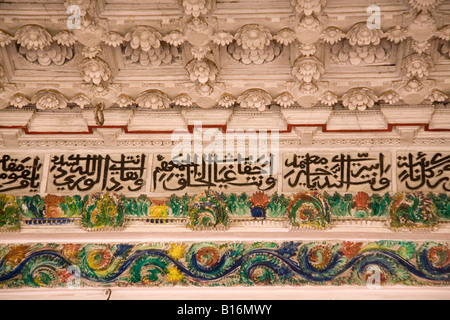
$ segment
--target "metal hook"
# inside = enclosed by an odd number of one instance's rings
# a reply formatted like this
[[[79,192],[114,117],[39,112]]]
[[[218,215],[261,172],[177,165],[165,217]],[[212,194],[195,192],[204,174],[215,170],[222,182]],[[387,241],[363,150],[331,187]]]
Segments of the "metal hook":
[[[103,126],[105,121],[104,116],[103,109],[104,111],[105,106],[106,105],[102,102],[95,106],[95,120],[97,125],[102,126]]]

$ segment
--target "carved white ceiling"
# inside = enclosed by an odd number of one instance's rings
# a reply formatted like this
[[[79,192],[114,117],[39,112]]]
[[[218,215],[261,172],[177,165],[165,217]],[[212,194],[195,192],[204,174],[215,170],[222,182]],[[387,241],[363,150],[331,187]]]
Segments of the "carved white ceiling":
[[[450,92],[450,0],[380,0],[376,4],[380,10],[380,28],[374,27],[377,11],[369,11],[373,1],[315,0],[137,0],[1,0],[0,8],[0,108],[21,108],[32,105],[39,109],[63,109],[69,106],[89,108],[103,101],[106,107],[163,109],[172,107],[231,108],[238,106],[263,111],[269,106],[277,105],[282,108],[342,105],[346,109],[365,111],[379,104],[392,105],[446,103]],[[76,25],[76,11],[67,13],[70,6],[79,6],[80,28]]]

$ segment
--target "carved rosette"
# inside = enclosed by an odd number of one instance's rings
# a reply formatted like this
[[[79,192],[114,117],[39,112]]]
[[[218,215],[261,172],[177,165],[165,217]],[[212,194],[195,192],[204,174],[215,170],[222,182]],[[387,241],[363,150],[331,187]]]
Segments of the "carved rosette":
[[[137,97],[136,102],[139,107],[143,108],[154,109],[152,110],[165,109],[170,108],[170,100],[166,94],[158,90],[149,90],[142,93]]]
[[[238,97],[237,102],[243,108],[256,109],[260,111],[264,111],[272,102],[272,98],[266,91],[259,89],[251,89],[248,90]]]
[[[429,75],[429,70],[433,66],[431,58],[427,55],[419,54],[415,53],[405,58],[402,65],[402,68],[408,78],[413,77],[423,78]]]
[[[5,32],[1,30],[0,31],[0,46],[3,47],[7,46],[15,39],[12,36]]]
[[[74,55],[74,39],[66,34],[59,34],[55,36],[56,40],[42,27],[37,25],[26,25],[17,30],[15,37],[16,41],[19,46],[19,53],[23,56],[30,62],[35,62],[46,67],[52,63],[58,65],[62,65],[68,60],[72,59]]]
[[[44,110],[52,110],[63,109],[67,107],[67,99],[59,92],[55,90],[41,90],[35,94],[31,100],[31,103],[35,104],[37,109]]]
[[[282,107],[286,108],[289,107],[293,106],[295,103],[295,101],[292,95],[288,92],[282,92],[275,100],[275,102]]]
[[[349,108],[350,110],[354,110],[359,109],[357,110],[363,111],[374,106],[374,104],[379,100],[375,93],[371,90],[367,88],[354,88],[345,93],[342,98],[343,102],[343,106]]]
[[[138,26],[131,29],[124,37],[124,53],[131,63],[139,63],[144,66],[151,64],[153,66],[158,66],[162,64],[171,64],[178,55],[178,51],[176,47],[170,45],[164,42],[160,33],[153,28],[146,26]]]
[[[225,108],[229,108],[234,106],[236,102],[236,100],[231,94],[225,93],[218,99],[218,105]]]
[[[337,95],[330,91],[326,91],[319,100],[321,103],[330,107],[333,106],[338,103],[339,99]]]
[[[325,69],[323,63],[315,57],[301,57],[295,61],[292,70],[292,75],[296,77],[300,81],[308,83],[319,80],[324,73]]]
[[[30,104],[30,100],[23,94],[19,93],[17,93],[11,97],[9,101],[9,105],[13,106],[20,109]]]
[[[384,101],[388,104],[390,105],[394,105],[398,103],[401,99],[401,97],[399,93],[393,90],[390,90],[386,92],[380,97],[380,100]]]
[[[116,104],[121,108],[125,108],[133,106],[134,102],[132,98],[129,96],[125,94],[120,94],[122,95],[119,95],[116,101]]]
[[[445,1],[443,0],[408,0],[409,3],[412,8],[419,11],[424,10],[430,10],[435,9],[439,6]]]
[[[309,16],[315,13],[316,14],[320,14],[323,9],[326,5],[326,0],[291,0],[291,5],[298,14],[304,14],[308,16]]]
[[[97,57],[93,59],[87,59],[83,60],[79,66],[79,70],[85,82],[89,83],[93,83],[95,85],[99,85],[108,82],[111,78],[112,75],[111,70],[108,64],[100,58]]]
[[[186,15],[191,15],[195,17],[199,17],[201,15],[206,15],[211,8],[211,1],[209,0],[180,0]]]
[[[272,61],[281,54],[282,48],[279,44],[274,41],[272,35],[266,26],[252,24],[241,27],[235,35],[235,41],[228,46],[228,53],[236,60],[244,64],[263,64]]]
[[[218,73],[218,69],[216,65],[212,61],[208,59],[200,60],[194,59],[187,64],[186,69],[188,71],[191,81],[200,83],[201,84],[205,84],[208,82],[214,82]]]
[[[81,109],[83,109],[88,106],[92,105],[91,101],[88,96],[83,93],[79,93],[75,95],[70,102],[71,103],[78,105]]]

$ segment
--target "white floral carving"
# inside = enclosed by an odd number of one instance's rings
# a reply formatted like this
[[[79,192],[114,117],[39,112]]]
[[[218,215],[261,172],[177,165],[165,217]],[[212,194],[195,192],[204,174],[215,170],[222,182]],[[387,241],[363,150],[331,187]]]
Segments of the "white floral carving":
[[[416,78],[414,78],[408,81],[408,83],[404,87],[406,91],[412,93],[416,93],[420,91],[424,88],[424,85]]]
[[[379,99],[391,105],[397,104],[401,99],[400,94],[397,92],[393,90],[388,90],[390,91],[385,92]]]
[[[35,94],[30,102],[35,104],[37,109],[44,110],[50,110],[63,109],[67,107],[67,99],[60,93],[54,90],[42,90]]]
[[[222,30],[220,30],[214,34],[211,38],[212,41],[217,45],[224,46],[228,45],[233,42],[234,38],[229,32]]]
[[[338,103],[338,96],[332,92],[330,91],[328,91],[324,93],[320,99],[320,101],[321,103],[331,107],[332,106]]]
[[[320,13],[322,10],[326,5],[326,1],[324,0],[291,0],[291,5],[295,10],[296,12],[300,14],[304,14],[308,16],[313,14],[314,13]]]
[[[19,53],[23,55],[29,62],[36,62],[44,66],[49,66],[52,62],[57,65],[62,65],[68,60],[72,59],[74,55],[73,45],[68,45],[70,41],[63,44],[59,44],[58,41],[54,41],[51,35],[42,27],[35,25],[26,25],[18,30],[16,33],[16,39],[19,46]],[[62,34],[61,37],[57,37],[61,42],[64,37]]]
[[[158,66],[162,64],[168,64],[172,63],[172,60],[179,55],[177,48],[168,44],[169,43],[162,42],[163,39],[161,34],[151,27],[143,26],[138,26],[131,29],[124,37],[125,55],[133,63],[139,63],[144,66],[146,66],[150,64],[154,66]]]
[[[173,103],[178,106],[185,107],[189,107],[193,106],[193,101],[192,99],[189,95],[185,94],[181,94],[179,95],[173,99],[172,103]]]
[[[418,10],[425,10],[434,9],[443,3],[444,0],[410,0],[408,1],[412,8]]]
[[[201,60],[193,59],[187,64],[186,69],[190,76],[190,80],[194,82],[198,81],[199,83],[204,84],[210,81],[215,81],[216,77],[218,73],[218,69],[216,65],[212,61],[208,59]]]
[[[235,105],[236,101],[236,100],[231,94],[225,93],[218,99],[218,105],[225,108],[229,108]]]
[[[207,54],[212,52],[212,50],[210,46],[208,45],[204,45],[206,46],[197,47],[199,46],[193,46],[191,49],[191,53],[194,58],[198,60],[203,60],[206,56]]]
[[[430,52],[431,45],[432,44],[428,41],[421,42],[413,41],[412,47],[415,52],[419,54],[428,53]]]
[[[9,105],[13,106],[20,109],[30,104],[30,100],[23,94],[19,93],[17,93],[10,98]]]
[[[305,82],[301,84],[299,88],[300,93],[304,94],[305,95],[312,95],[316,93],[319,89],[317,85],[313,82]]]
[[[300,43],[298,47],[299,53],[305,56],[311,56],[315,54],[317,50],[315,44],[308,44]]]
[[[1,30],[0,31],[0,46],[3,47],[4,47],[10,44],[14,38],[12,36],[5,32]]]
[[[303,81],[309,83],[315,80],[319,80],[325,71],[323,63],[315,57],[301,57],[296,60],[292,69],[292,73],[298,80]]]
[[[17,30],[15,36],[17,43],[28,50],[38,50],[43,49],[51,44],[53,40],[51,35],[42,27],[37,25],[26,25]]]
[[[295,101],[292,95],[288,92],[282,92],[275,100],[275,102],[279,105],[286,108],[291,106],[295,104]]]
[[[261,49],[269,45],[272,39],[272,35],[268,28],[261,25],[252,24],[241,27],[235,35],[236,43],[244,49],[256,50]]]
[[[92,105],[92,104],[90,100],[86,95],[82,93],[79,93],[74,96],[74,98],[69,102],[77,105],[82,109],[83,109],[87,106]]]
[[[117,98],[116,103],[120,108],[126,108],[132,106],[134,103],[133,99],[129,96],[125,94],[122,94]]]
[[[322,33],[321,37],[325,42],[330,44],[333,45],[341,41],[346,35],[339,29],[335,27],[329,27]]]
[[[207,14],[210,7],[210,3],[209,0],[181,0],[182,2],[183,7],[187,15],[191,15],[195,17],[198,17],[203,14],[203,15]]]
[[[409,35],[409,32],[399,26],[397,26],[390,29],[386,32],[385,31],[384,37],[391,42],[398,44],[403,41],[407,39]]]
[[[357,110],[363,111],[374,106],[374,104],[379,100],[375,93],[371,90],[367,88],[354,88],[345,93],[342,98],[344,107],[348,107],[350,110],[354,110],[359,109]]]
[[[107,33],[103,36],[102,40],[105,44],[109,46],[116,47],[120,46],[123,42],[124,41],[124,37],[118,33],[116,32],[112,32],[112,31]]]
[[[274,36],[273,37],[274,40],[283,45],[287,46],[297,40],[297,37],[294,31],[288,28],[285,28],[281,30]]]
[[[354,65],[369,64],[388,61],[390,57],[392,47],[391,43],[385,40],[381,41],[380,45],[365,45],[361,46],[355,45],[354,46],[349,44],[348,40],[332,45],[331,52],[331,57],[336,64],[348,63]]]
[[[347,34],[348,39],[350,44],[354,46],[356,45],[360,46],[371,45],[369,44],[376,45],[380,44],[381,38],[383,36],[383,32],[378,29],[369,29],[365,21],[362,23],[357,23],[351,28]]]
[[[102,51],[101,47],[97,46],[92,47],[88,47],[84,46],[82,49],[81,54],[84,58],[92,59],[96,57],[98,54],[102,52]]]
[[[85,82],[90,83],[97,85],[101,84],[103,82],[108,82],[112,76],[111,70],[108,64],[100,58],[97,57],[93,59],[87,59],[83,60],[79,67],[80,72],[82,75]]]
[[[195,87],[195,91],[199,94],[204,97],[210,96],[214,91],[214,87],[211,82],[206,82],[208,83],[198,83]]]
[[[177,30],[174,30],[170,32],[170,33],[163,37],[163,40],[173,46],[177,47],[183,44],[186,40],[186,38],[181,31]]]
[[[272,98],[266,91],[259,89],[252,89],[248,90],[238,97],[237,102],[243,108],[251,108],[256,109],[260,111],[264,111],[272,102]]]
[[[161,109],[165,109],[170,108],[170,100],[166,94],[158,90],[149,90],[142,93],[137,97],[136,102],[139,107],[146,108],[150,108],[154,110]]]
[[[436,89],[435,88],[427,98],[431,103],[436,102],[444,102],[448,100],[449,98],[450,97],[440,90]]]
[[[447,25],[442,27],[437,31],[436,36],[440,39],[446,41],[450,41],[450,25]],[[0,42],[1,44],[1,39]]]
[[[60,32],[53,37],[53,40],[57,42],[60,46],[61,45],[68,47],[74,46],[76,42],[76,38],[71,32],[67,31],[63,31],[61,32]]]
[[[420,54],[412,54],[404,59],[402,67],[405,72],[407,77],[414,77],[423,78],[429,75],[429,70],[432,66],[432,62],[430,57],[426,55]]]

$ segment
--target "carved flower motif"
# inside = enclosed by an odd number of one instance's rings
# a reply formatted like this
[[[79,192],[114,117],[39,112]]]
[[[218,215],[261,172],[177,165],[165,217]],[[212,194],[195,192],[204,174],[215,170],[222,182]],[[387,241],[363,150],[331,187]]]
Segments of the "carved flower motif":
[[[195,91],[202,96],[210,96],[214,91],[214,86],[210,83],[212,82],[208,82],[203,84],[202,83],[198,83],[195,88]],[[198,102],[198,101],[196,102],[200,105]]]
[[[245,92],[240,96],[238,97],[237,101],[242,108],[252,108],[257,109],[260,111],[264,111],[268,105],[272,104],[272,98],[266,91],[259,89],[250,89]]]
[[[282,92],[275,100],[275,102],[279,105],[286,108],[291,106],[295,104],[294,98],[293,97],[290,93],[286,92]]]
[[[299,89],[300,92],[305,95],[312,95],[316,93],[319,89],[315,83],[313,82],[307,83],[309,82],[306,82],[302,84]]]
[[[163,37],[163,40],[173,46],[177,47],[183,44],[186,40],[186,39],[182,32],[178,30],[175,30]]]
[[[421,91],[424,87],[422,83],[416,78],[414,78],[409,81],[408,82],[405,87],[405,90],[409,92],[413,93]]]
[[[365,88],[356,88],[350,90],[342,96],[343,105],[351,110],[355,110],[357,109],[362,111],[368,108],[373,107],[375,103],[378,99],[375,93],[369,89]]]
[[[92,59],[98,55],[102,50],[100,46],[88,47],[84,46],[82,49],[81,54],[84,58],[87,58]]]
[[[162,40],[161,34],[154,29],[150,27],[144,26],[138,26],[131,29],[125,36],[124,40],[128,42],[130,47],[135,50],[140,49],[143,51],[148,52],[152,48],[159,48],[161,45],[160,41]]]
[[[416,77],[422,78],[429,75],[429,70],[432,66],[431,58],[429,56],[417,54],[413,54],[404,59],[402,67],[405,71],[407,77]]]
[[[92,104],[90,100],[86,95],[82,93],[78,93],[70,102],[75,104],[79,106],[82,110],[83,109],[87,106]]]
[[[251,25],[246,25],[239,29],[235,36],[236,41],[238,45],[242,46],[243,49],[247,49],[254,50],[263,49],[270,44],[272,39],[272,35],[268,29],[262,25],[250,24]]]
[[[211,40],[217,45],[224,46],[228,45],[233,42],[234,38],[230,33],[226,31],[221,30],[217,32],[211,37]]]
[[[106,45],[114,47],[114,48],[119,46],[123,43],[124,39],[124,37],[118,33],[116,32],[112,32],[112,31],[107,33],[103,36],[102,40]]]
[[[353,65],[367,64],[371,64],[377,62],[384,61],[389,58],[389,54],[391,50],[391,43],[384,40],[377,46],[373,45],[355,46],[350,45],[347,40],[332,46],[331,51],[332,55],[332,59],[337,63],[349,63]]]
[[[315,80],[319,80],[322,75],[323,75],[325,71],[323,63],[315,57],[304,57],[296,60],[292,69],[292,73],[298,80],[303,81],[309,83]]]
[[[388,30],[384,35],[385,38],[391,42],[398,44],[403,41],[407,39],[409,35],[409,32],[399,26],[397,26]]]
[[[322,38],[325,42],[330,44],[333,45],[341,41],[345,36],[345,34],[339,29],[335,27],[330,27],[326,29],[321,36]]]
[[[13,39],[13,37],[6,33],[1,30],[0,31],[0,46],[3,47],[4,47],[10,44]]]
[[[131,106],[135,103],[134,102],[131,97],[125,94],[122,94],[117,98],[116,103],[120,108],[126,108]]]
[[[333,93],[329,91],[326,91],[320,99],[320,101],[321,103],[331,107],[332,106],[338,103],[338,96]]]
[[[51,44],[53,40],[51,35],[42,27],[35,25],[27,25],[20,28],[16,33],[15,37],[19,45],[24,46],[28,50],[36,50],[43,49]]]
[[[193,59],[192,61],[187,64],[186,68],[190,76],[190,80],[194,82],[197,81],[203,84],[207,83],[209,81],[215,81],[216,77],[218,73],[218,70],[216,66],[212,61],[208,59],[200,60]]]
[[[413,41],[412,47],[413,49],[416,53],[421,54],[429,52],[431,47],[431,43],[428,41],[421,42]]]
[[[393,90],[392,90],[385,92],[380,98],[380,100],[382,100],[391,105],[398,103],[401,99],[400,94]]]
[[[444,102],[450,98],[446,95],[446,94],[441,91],[437,89],[434,89],[428,97],[427,99],[431,101],[432,103],[435,102]]]
[[[444,0],[409,0],[409,3],[413,9],[420,10],[426,10],[433,9],[437,7],[442,4]]]
[[[23,94],[19,93],[17,93],[10,98],[10,102],[9,103],[10,105],[20,109],[26,106],[30,103],[29,99]]]
[[[211,52],[211,47],[208,45],[200,47],[194,46],[191,49],[191,53],[194,58],[198,60],[200,60],[204,59],[209,52]]]
[[[46,90],[36,93],[31,102],[36,104],[37,109],[45,110],[49,110],[62,109],[67,107],[67,101],[65,97],[60,93],[56,91],[44,91]]]
[[[198,17],[202,14],[207,14],[208,12],[208,5],[207,0],[182,0],[182,4],[186,14],[189,15],[193,15],[194,17]]]
[[[98,86],[100,83],[109,81],[111,77],[111,70],[107,63],[97,57],[93,59],[86,59],[80,64],[79,69],[83,77],[84,81],[88,83],[92,83]]]
[[[326,5],[326,1],[324,0],[291,0],[291,5],[295,10],[298,13],[302,14],[302,13],[308,16],[313,14],[314,13],[320,13],[322,9]]]
[[[68,31],[62,31],[53,37],[53,40],[57,42],[60,46],[61,45],[68,47],[73,46],[76,42],[76,38],[73,34]]]
[[[295,32],[288,28],[285,28],[281,30],[274,36],[273,35],[273,39],[279,43],[286,46],[296,41],[297,39]]]
[[[348,39],[350,44],[354,46],[355,45],[362,46],[371,44],[376,45],[380,44],[381,38],[383,36],[383,32],[378,29],[369,29],[364,21],[363,23],[357,23],[351,28],[347,34]]]
[[[165,109],[170,108],[170,100],[165,93],[162,92],[158,90],[149,90],[142,93],[137,97],[136,102],[137,103],[139,107],[146,108],[150,108],[154,110],[161,109]]]
[[[193,101],[191,97],[189,95],[185,94],[180,94],[172,101],[175,105],[185,107],[189,107],[193,106]]]
[[[300,43],[298,49],[301,54],[305,56],[311,56],[315,54],[317,50],[315,44],[306,44]]]
[[[231,95],[227,93],[224,93],[218,100],[218,105],[222,107],[228,108],[234,106],[236,102],[236,99]]]
[[[437,31],[436,36],[440,39],[446,41],[450,41],[450,25],[447,25],[442,27]],[[1,45],[1,41],[0,39],[0,43]],[[1,39],[1,34],[0,37]]]

